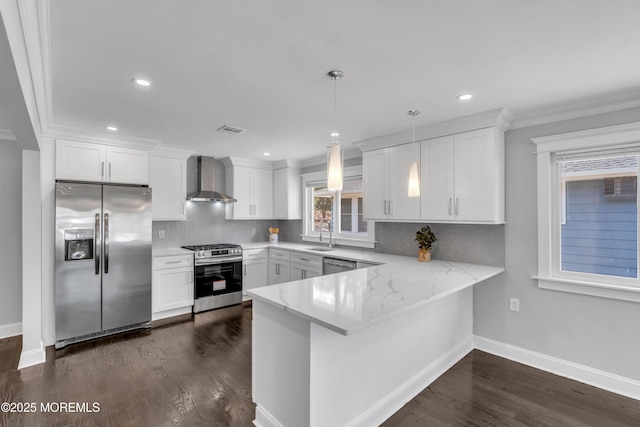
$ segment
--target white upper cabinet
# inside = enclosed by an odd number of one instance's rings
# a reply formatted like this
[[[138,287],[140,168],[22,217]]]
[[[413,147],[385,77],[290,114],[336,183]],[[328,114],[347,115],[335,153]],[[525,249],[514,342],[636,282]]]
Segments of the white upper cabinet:
[[[499,224],[505,222],[504,198],[504,132],[492,127],[424,141],[421,144],[421,220],[433,222],[454,222]]]
[[[83,181],[108,182],[128,184],[149,184],[149,151],[141,149],[59,139],[56,142],[56,178]]]
[[[152,189],[152,208],[153,220],[186,220],[186,175],[187,161],[185,157],[178,158],[161,156],[152,154],[150,158],[150,186]]]
[[[226,213],[226,219],[273,219],[273,172],[271,163],[232,158],[223,159],[226,169],[226,192],[235,198],[237,202],[227,204]]]
[[[408,196],[408,186],[409,168],[411,163],[420,159],[420,144],[414,146],[410,143],[392,147],[365,152],[363,156],[364,202],[364,214],[366,220],[384,220],[407,221],[420,219],[420,197],[412,198]]]
[[[302,186],[300,174],[300,169],[296,167],[287,167],[279,168],[276,164],[276,168],[273,172],[273,211],[275,219],[302,219]]]

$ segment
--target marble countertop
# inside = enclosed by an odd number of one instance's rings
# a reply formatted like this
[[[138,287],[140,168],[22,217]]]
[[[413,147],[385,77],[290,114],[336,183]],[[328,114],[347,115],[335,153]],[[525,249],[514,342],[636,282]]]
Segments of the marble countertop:
[[[255,243],[242,245],[244,249],[275,247],[309,253],[381,264],[373,267],[252,289],[246,292],[253,298],[271,304],[279,308],[344,335],[349,335],[459,291],[503,272],[503,267],[489,266],[433,260],[428,263],[419,263],[416,258],[353,250],[337,249],[327,252],[310,251],[313,245],[285,243]]]

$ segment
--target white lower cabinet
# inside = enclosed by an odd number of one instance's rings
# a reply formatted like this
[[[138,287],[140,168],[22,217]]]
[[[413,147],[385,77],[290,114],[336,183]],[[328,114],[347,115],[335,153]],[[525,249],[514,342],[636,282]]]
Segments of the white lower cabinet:
[[[314,255],[310,255],[305,253],[291,252],[290,257],[290,281],[322,276],[323,260],[322,256]]]
[[[243,296],[246,290],[259,287],[265,286],[269,284],[268,264],[268,251],[265,247],[261,249],[249,249],[243,251]]]
[[[290,281],[290,252],[287,250],[271,248],[269,250],[269,284],[271,285]]]
[[[191,313],[194,297],[194,284],[193,257],[190,253],[185,255],[155,256],[153,262],[153,279],[152,294],[153,306],[152,320],[156,320],[181,314]]]

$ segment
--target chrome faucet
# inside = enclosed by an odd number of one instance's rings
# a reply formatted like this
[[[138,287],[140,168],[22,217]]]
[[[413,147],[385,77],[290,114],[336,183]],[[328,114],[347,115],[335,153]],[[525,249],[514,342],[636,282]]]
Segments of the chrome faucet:
[[[320,224],[325,223],[327,223],[329,227],[329,245],[328,243],[329,248],[332,248],[333,246],[332,232],[333,226],[333,221],[331,221],[327,219],[323,219]],[[319,241],[322,242],[322,225],[320,228],[320,232]]]

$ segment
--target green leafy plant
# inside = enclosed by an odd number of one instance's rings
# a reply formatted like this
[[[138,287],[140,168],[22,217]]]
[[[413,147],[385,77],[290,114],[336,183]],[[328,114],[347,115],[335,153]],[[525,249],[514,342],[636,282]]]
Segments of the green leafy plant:
[[[416,236],[415,241],[417,241],[420,249],[423,250],[427,250],[431,249],[433,244],[437,241],[437,237],[431,230],[429,226],[423,226],[417,233],[416,231]]]

